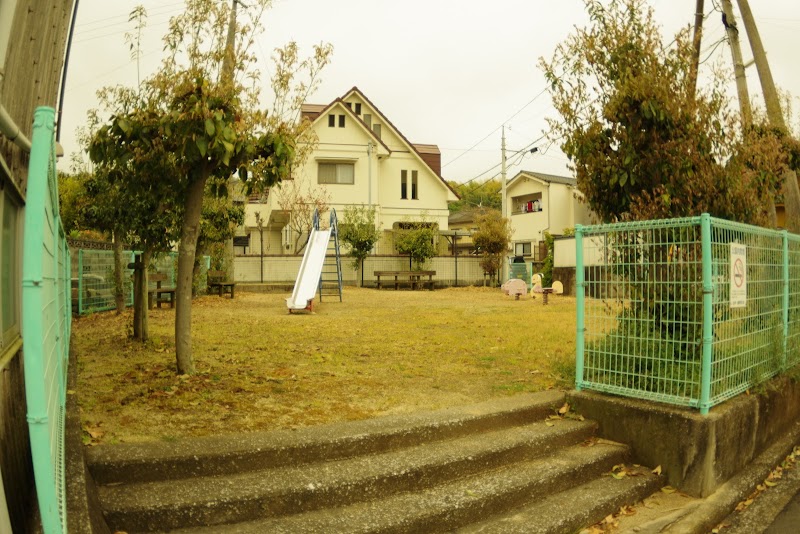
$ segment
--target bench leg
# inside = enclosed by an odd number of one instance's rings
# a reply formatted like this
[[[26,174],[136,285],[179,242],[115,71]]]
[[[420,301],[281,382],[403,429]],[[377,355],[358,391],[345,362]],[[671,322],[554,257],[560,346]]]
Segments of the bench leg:
[[[231,292],[230,290],[231,295],[231,299],[234,299],[235,287],[236,286],[231,286]]]
[[[399,290],[398,276],[396,274],[394,278],[395,282],[395,290]]]

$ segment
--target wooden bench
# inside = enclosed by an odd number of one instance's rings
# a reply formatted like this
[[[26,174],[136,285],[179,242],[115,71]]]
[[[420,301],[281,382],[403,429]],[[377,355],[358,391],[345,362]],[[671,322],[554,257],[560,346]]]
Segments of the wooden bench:
[[[148,289],[148,309],[152,309],[154,301],[160,310],[162,303],[170,303],[170,308],[174,308],[175,302],[175,297],[176,289],[174,288],[162,287],[162,283],[167,281],[167,275],[163,273],[152,273],[148,275],[148,282],[156,282],[156,288],[152,289]]]
[[[431,292],[433,289],[433,282],[432,277],[436,275],[436,271],[374,271],[374,275],[377,279],[377,289],[382,289],[381,277],[394,277],[394,284],[395,290],[399,290],[399,278],[408,278],[411,284],[412,290],[417,289],[418,284],[421,288],[422,285],[427,283]],[[421,279],[425,276],[429,277],[426,282]]]
[[[227,274],[225,271],[209,270],[207,274],[207,283],[209,292],[216,291],[221,298],[225,293],[229,293],[233,300],[235,293],[235,282],[227,282]]]

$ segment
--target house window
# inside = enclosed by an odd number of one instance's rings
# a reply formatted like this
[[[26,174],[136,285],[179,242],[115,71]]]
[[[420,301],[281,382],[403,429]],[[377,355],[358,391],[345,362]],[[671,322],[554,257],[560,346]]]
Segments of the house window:
[[[355,113],[358,115],[362,114],[361,113],[362,107],[361,103],[355,103]]]
[[[345,115],[339,115],[338,118],[338,126],[342,128],[345,127]]]
[[[372,124],[372,118],[371,114],[364,114],[363,119],[364,123],[368,126],[367,127],[371,128]]]
[[[377,138],[380,139],[381,137],[381,125],[376,123],[372,125],[372,129]]]
[[[522,242],[515,244],[515,256],[531,256],[531,242]]]
[[[328,126],[331,127],[335,127],[336,121],[336,116],[332,114],[328,115]]]
[[[411,184],[411,198],[417,200],[418,198],[418,171],[413,170],[411,174],[412,175]]]
[[[352,103],[350,102],[346,102],[346,106],[350,109],[352,110]]]
[[[318,184],[354,184],[354,163],[319,163],[318,168]]]
[[[20,207],[12,198],[8,187],[0,191],[0,220],[2,224],[0,230],[0,351],[20,335],[18,314],[19,304],[19,297],[18,288],[20,284],[19,247],[18,223]],[[5,179],[0,177],[0,181]]]
[[[408,198],[407,193],[407,171],[405,170],[401,170],[401,199],[406,199]]]

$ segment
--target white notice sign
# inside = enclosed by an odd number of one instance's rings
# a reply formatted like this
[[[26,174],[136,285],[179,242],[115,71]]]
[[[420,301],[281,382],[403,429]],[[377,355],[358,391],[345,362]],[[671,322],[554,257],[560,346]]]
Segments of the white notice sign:
[[[746,307],[747,296],[746,261],[746,246],[738,243],[730,243],[730,308],[741,308]]]

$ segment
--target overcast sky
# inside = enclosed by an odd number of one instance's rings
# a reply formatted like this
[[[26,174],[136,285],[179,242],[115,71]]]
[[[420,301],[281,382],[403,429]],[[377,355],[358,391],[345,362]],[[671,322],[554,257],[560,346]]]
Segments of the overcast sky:
[[[543,138],[546,117],[555,117],[538,62],[539,57],[551,58],[555,45],[587,20],[581,0],[497,0],[493,2],[465,0],[277,0],[265,19],[266,32],[255,48],[266,84],[271,67],[269,59],[273,49],[293,39],[307,55],[313,44],[323,41],[334,45],[332,63],[323,71],[321,88],[308,101],[324,105],[357,85],[411,142],[437,144],[442,152],[443,177],[461,182],[498,176],[500,172],[501,125],[505,125],[509,152],[534,144],[541,152],[511,159],[508,177],[513,177],[521,168],[569,176],[566,157]],[[69,155],[79,149],[74,139],[74,130],[85,122],[87,110],[96,106],[95,92],[104,85],[136,85],[136,63],[130,59],[123,34],[133,28],[127,17],[135,6],[143,3],[149,14],[143,41],[142,76],[158,67],[167,20],[182,10],[182,0],[80,0],[66,88],[62,143],[68,156],[62,166],[68,168]],[[800,97],[800,3],[796,0],[751,0],[776,83],[796,97]],[[680,27],[691,24],[696,0],[650,0],[669,40]],[[729,64],[730,53],[725,42],[715,47],[724,36],[720,13],[714,11],[706,20],[703,50],[704,68],[720,58]],[[751,96],[761,99],[755,67],[747,68]],[[706,0],[706,14],[716,9],[712,0]],[[744,41],[744,59],[752,57]]]

